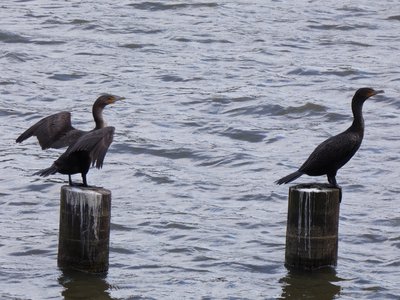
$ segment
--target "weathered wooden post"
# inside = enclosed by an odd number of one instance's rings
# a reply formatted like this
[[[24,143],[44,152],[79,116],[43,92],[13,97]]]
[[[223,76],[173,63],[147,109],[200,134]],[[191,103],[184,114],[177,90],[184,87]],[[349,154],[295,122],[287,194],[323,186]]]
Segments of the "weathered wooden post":
[[[109,260],[109,242],[110,228],[111,206],[111,192],[106,189],[95,187],[76,187],[64,185],[61,189],[60,218],[58,260],[58,267],[65,269],[73,269],[93,273],[102,273],[107,272]]]
[[[302,184],[290,187],[289,192],[285,260],[285,266],[290,269],[307,270],[312,270],[327,266],[337,266],[339,212],[341,192],[340,188],[334,188],[327,184]]]

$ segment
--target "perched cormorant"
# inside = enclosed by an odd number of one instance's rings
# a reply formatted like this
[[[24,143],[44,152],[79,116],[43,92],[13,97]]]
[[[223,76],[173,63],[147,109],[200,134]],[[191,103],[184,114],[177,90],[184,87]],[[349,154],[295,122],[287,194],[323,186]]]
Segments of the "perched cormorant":
[[[351,126],[345,131],[337,135],[330,138],[318,145],[301,167],[297,171],[286,176],[276,181],[275,184],[286,184],[298,178],[304,174],[311,176],[316,176],[327,175],[328,181],[333,186],[338,187],[336,180],[336,174],[339,169],[348,162],[357,151],[362,143],[364,131],[364,121],[362,111],[363,103],[370,97],[383,92],[382,90],[376,91],[371,88],[359,88],[356,92],[352,100],[353,121]]]
[[[72,174],[82,173],[83,186],[87,186],[86,175],[91,165],[101,169],[107,151],[112,141],[115,128],[110,126],[106,127],[102,114],[103,109],[108,105],[125,98],[108,94],[104,94],[97,99],[93,105],[92,111],[95,124],[95,128],[90,131],[84,131],[74,128],[71,124],[71,114],[65,111],[43,118],[20,135],[15,141],[19,143],[32,136],[36,136],[42,149],[68,147],[66,151],[55,161],[51,167],[34,173],[34,175],[46,176],[57,173],[66,174],[69,176],[69,184],[73,185],[71,178]]]

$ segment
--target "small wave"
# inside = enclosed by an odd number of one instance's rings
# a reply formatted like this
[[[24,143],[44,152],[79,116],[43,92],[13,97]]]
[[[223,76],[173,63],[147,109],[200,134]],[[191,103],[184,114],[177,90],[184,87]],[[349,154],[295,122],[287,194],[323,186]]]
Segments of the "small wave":
[[[0,31],[0,42],[9,43],[30,43],[30,39],[14,33],[2,31]]]
[[[177,38],[172,38],[172,40],[180,42],[186,42],[184,43],[191,42],[199,43],[210,44],[220,43],[225,44],[230,44],[234,42],[224,39],[214,39],[210,38],[198,39],[182,37],[175,37]]]
[[[208,44],[217,43],[229,44],[234,43],[230,41],[225,39],[213,39],[207,38],[209,39],[200,39],[194,40],[199,43],[204,43]]]
[[[241,96],[237,97],[234,97],[228,98],[230,102],[234,102],[232,103],[239,102],[245,102],[249,101],[254,100],[254,97],[246,96]],[[212,98],[213,103],[214,102],[218,102],[220,103],[224,101],[225,97],[214,97],[216,98]]]
[[[347,45],[359,47],[371,47],[374,45],[361,42],[357,41],[341,40],[333,40],[329,38],[330,39],[321,39],[319,43],[319,45],[324,46],[332,46],[343,45]]]
[[[176,75],[162,75],[158,77],[158,78],[165,82],[184,82],[197,81],[202,80],[204,79],[200,77],[186,78],[186,79]]]
[[[86,76],[86,74],[64,74],[60,73],[58,74],[54,74],[50,76],[49,75],[49,79],[52,79],[60,81],[67,81],[79,79]]]
[[[190,248],[180,247],[176,247],[178,248],[166,248],[165,251],[169,253],[178,253],[191,255],[193,252],[194,251]]]
[[[86,24],[90,23],[91,21],[83,19],[74,19],[70,21],[69,24],[79,25]]]
[[[388,20],[393,20],[400,21],[400,15],[393,15],[395,16],[391,16],[386,19]]]
[[[391,228],[396,228],[400,226],[400,217],[392,217],[394,218],[377,219],[372,222],[374,224],[378,226],[380,225],[384,225]],[[399,239],[400,241],[400,236]]]
[[[317,76],[321,74],[322,73],[318,70],[312,69],[308,69],[301,67],[288,72],[287,75],[302,75]]]
[[[233,109],[225,112],[226,113],[232,115],[260,115],[278,116],[287,115],[298,115],[302,116],[309,115],[326,112],[326,107],[318,104],[308,102],[303,105],[299,106],[293,106],[285,107],[278,105],[274,104],[258,105],[247,106]]]
[[[172,159],[183,159],[187,158],[191,159],[195,158],[198,159],[205,158],[199,154],[192,150],[184,147],[180,148],[163,149],[153,145],[135,146],[126,145],[122,144],[113,144],[113,151],[119,153],[126,153],[128,152],[137,155],[141,154],[145,154]]]
[[[200,128],[204,127],[207,123],[204,121],[199,121],[191,120],[189,121],[177,122],[184,127],[189,127]],[[1,81],[0,83],[1,85]]]
[[[111,246],[110,249],[113,252],[111,253],[116,253],[126,255],[135,254],[136,252],[130,249],[119,247],[115,247]]]
[[[201,262],[216,261],[217,259],[215,258],[203,255],[198,255],[200,256],[194,256],[191,260],[191,261],[196,262]],[[211,251],[208,249],[202,248],[206,250],[201,250],[204,251]]]
[[[265,133],[260,131],[254,130],[249,130],[237,129],[230,127],[220,134],[220,135],[229,137],[230,138],[238,140],[256,143],[256,142],[260,142],[266,137]]]
[[[347,45],[348,45],[360,47],[372,47],[373,45],[365,43],[354,41],[344,41],[340,44]]]
[[[33,249],[31,250],[24,251],[20,252],[17,252],[9,253],[9,255],[14,256],[28,256],[39,255],[43,255],[48,254],[52,252],[52,250],[45,250],[37,249]]]
[[[99,57],[103,56],[107,56],[107,54],[102,53],[86,52],[77,52],[75,53],[74,54],[74,55],[79,56],[99,56]]]
[[[140,49],[145,47],[146,46],[145,44],[129,43],[128,44],[124,44],[119,47],[131,49]]]
[[[27,43],[25,44],[31,43],[39,45],[57,45],[64,44],[67,42],[56,40],[33,40],[18,34],[2,31],[0,31],[0,42],[7,43]]]
[[[350,68],[340,68],[335,70],[333,69],[332,69],[322,72],[322,74],[327,75],[333,75],[342,77],[349,76],[353,76],[352,79],[354,80],[355,78],[360,79],[358,78],[374,77],[378,75],[378,73],[361,71],[356,69]]]
[[[288,107],[284,110],[284,114],[291,115],[289,114],[302,115],[300,116],[312,115],[326,112],[326,107],[318,104],[308,102],[303,105],[299,106],[292,106]]]
[[[158,264],[144,264],[142,265],[136,265],[127,267],[127,269],[137,270],[148,269],[160,269],[164,267]]]
[[[189,230],[198,229],[198,226],[191,226],[186,223],[174,222],[169,222],[165,224],[164,228],[168,229],[172,229]]]
[[[198,165],[198,166],[207,167],[230,166],[240,166],[252,164],[254,163],[254,158],[251,156],[247,154],[243,153],[230,153],[232,154],[215,156],[206,160],[204,158]]]
[[[232,116],[245,115],[280,115],[284,114],[285,109],[280,105],[272,104],[266,104],[262,105],[255,105],[245,106],[228,110],[224,112],[224,114],[228,114]]]
[[[331,24],[323,24],[319,25],[309,25],[308,27],[312,29],[323,30],[332,30],[347,31],[354,30],[358,28],[358,26],[345,25]]]
[[[177,3],[169,4],[161,2],[152,2],[148,1],[150,2],[146,2],[130,4],[128,5],[133,7],[136,9],[153,11],[174,10],[190,8],[199,8],[204,7],[209,8],[216,7],[219,5],[216,3],[211,2],[209,3]]]
[[[16,84],[16,82],[11,80],[3,80],[5,81],[0,81],[0,85],[4,85],[2,86],[7,85],[12,85]]]
[[[9,52],[4,55],[0,57],[2,58],[6,58],[11,61],[20,62],[24,62],[29,59],[27,54],[17,53],[13,52]]]
[[[111,222],[111,230],[120,231],[132,231],[133,228],[126,225],[119,224]]]
[[[250,193],[246,193],[238,198],[238,201],[266,201],[264,202],[273,201],[274,199],[274,197],[270,195],[260,194],[261,193],[256,194]],[[281,198],[286,200],[286,196],[285,196]]]
[[[191,39],[183,37],[175,37],[177,38],[172,38],[172,40],[180,42],[186,42],[184,43],[188,42],[192,42],[194,40],[192,39]]]
[[[11,202],[7,205],[14,206],[18,206],[27,207],[32,206],[36,206],[39,204],[36,202],[20,201],[14,201],[12,202]]]
[[[322,74],[329,75],[333,75],[337,76],[344,77],[352,75],[354,75],[358,74],[358,71],[350,68],[349,69],[335,70],[328,70],[324,72],[322,72]]]
[[[141,177],[145,177],[150,180],[156,183],[157,184],[168,184],[176,182],[168,177],[169,176],[163,175],[158,175],[148,174],[148,171],[142,171],[138,170],[135,174],[135,176]]]
[[[351,115],[349,114],[345,115],[347,114],[331,113],[327,113],[325,116],[328,122],[334,122],[347,121],[351,119]]]
[[[66,44],[66,42],[65,41],[55,40],[32,40],[32,43],[39,45],[59,45]]]
[[[164,32],[166,30],[160,29],[144,29],[132,28],[134,29],[129,29],[129,33],[140,34],[146,34],[144,35],[151,34],[156,34]]]
[[[377,74],[376,73],[361,71],[357,69],[346,67],[339,67],[336,69],[329,68],[325,70],[309,69],[302,67],[301,67],[288,72],[287,75],[293,75],[312,76],[316,76],[323,77],[327,75],[330,76],[334,76],[345,77],[352,76],[352,79],[358,78],[362,78],[372,76],[376,76]],[[366,44],[363,46],[368,47]],[[350,43],[354,43],[352,42],[347,42]]]
[[[354,13],[364,13],[368,12],[367,10],[359,6],[353,6],[345,5],[342,7],[336,9],[339,11],[344,11]]]

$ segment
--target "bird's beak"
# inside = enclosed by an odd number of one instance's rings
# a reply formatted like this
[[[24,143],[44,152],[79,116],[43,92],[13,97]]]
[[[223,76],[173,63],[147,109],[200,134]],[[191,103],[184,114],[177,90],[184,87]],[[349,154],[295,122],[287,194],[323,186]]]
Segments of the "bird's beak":
[[[384,93],[384,90],[374,90],[373,95],[380,94]]]
[[[114,97],[114,101],[118,101],[126,99],[125,97],[124,97],[113,95]]]

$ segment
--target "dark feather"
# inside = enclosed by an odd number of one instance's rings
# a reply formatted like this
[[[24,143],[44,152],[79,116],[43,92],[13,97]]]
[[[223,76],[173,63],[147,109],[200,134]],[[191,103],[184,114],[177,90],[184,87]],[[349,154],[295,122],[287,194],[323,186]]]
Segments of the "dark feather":
[[[42,149],[53,148],[62,148],[68,146],[70,143],[71,136],[69,136],[69,132],[73,135],[78,134],[79,136],[83,134],[79,134],[79,130],[72,127],[71,122],[71,114],[66,111],[51,115],[42,119],[28,129],[17,138],[16,142],[20,143],[25,140],[33,136],[36,136]]]
[[[68,155],[74,152],[81,151],[86,151],[90,153],[91,163],[92,166],[96,165],[96,168],[101,168],[103,164],[104,159],[108,149],[112,142],[115,129],[114,127],[109,126],[89,132],[78,139],[77,142],[68,148],[65,154]]]
[[[39,175],[45,177],[49,176],[50,175],[54,174],[58,172],[58,170],[55,164],[54,164],[50,167],[45,169],[39,170],[40,171],[34,173],[33,175]]]

